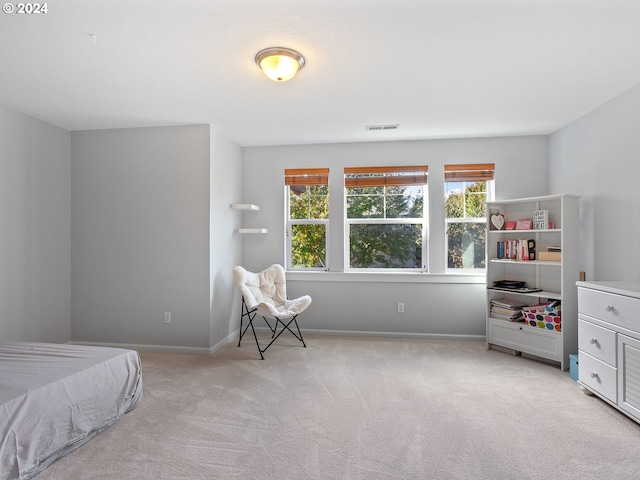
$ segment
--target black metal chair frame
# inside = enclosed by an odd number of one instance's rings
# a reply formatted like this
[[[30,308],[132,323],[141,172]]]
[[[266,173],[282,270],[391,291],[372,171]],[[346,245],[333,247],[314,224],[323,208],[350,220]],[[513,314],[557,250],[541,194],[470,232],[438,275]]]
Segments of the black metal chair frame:
[[[271,324],[265,316],[261,315],[267,324],[268,328],[272,332],[271,341],[265,348],[261,348],[254,328],[253,321],[258,313],[256,308],[250,311],[243,297],[242,298],[242,306],[241,323],[240,327],[238,347],[240,347],[242,338],[249,328],[250,326],[261,358],[264,361],[264,356],[263,354],[278,338],[286,329],[307,348],[302,336],[296,319],[298,314],[284,320],[274,316],[275,322],[272,327]],[[297,335],[290,327],[292,323],[295,325],[297,331]],[[243,330],[243,321],[245,317],[248,319],[246,325]],[[278,324],[282,324],[282,329],[277,333]]]

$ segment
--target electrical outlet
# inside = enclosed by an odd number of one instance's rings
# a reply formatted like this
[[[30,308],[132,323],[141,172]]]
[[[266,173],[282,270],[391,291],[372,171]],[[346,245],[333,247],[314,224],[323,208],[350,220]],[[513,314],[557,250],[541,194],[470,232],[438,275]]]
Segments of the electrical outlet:
[[[404,313],[404,303],[398,303],[397,306],[397,312],[400,313]]]
[[[170,324],[172,320],[171,317],[171,312],[164,312],[164,323],[166,324]]]

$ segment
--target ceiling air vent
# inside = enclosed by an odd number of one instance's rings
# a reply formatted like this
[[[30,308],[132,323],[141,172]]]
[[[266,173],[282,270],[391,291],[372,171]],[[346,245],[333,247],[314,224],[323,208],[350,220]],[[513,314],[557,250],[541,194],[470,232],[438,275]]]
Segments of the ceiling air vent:
[[[367,131],[382,131],[395,130],[399,129],[399,124],[389,124],[385,125],[367,125],[366,128]]]

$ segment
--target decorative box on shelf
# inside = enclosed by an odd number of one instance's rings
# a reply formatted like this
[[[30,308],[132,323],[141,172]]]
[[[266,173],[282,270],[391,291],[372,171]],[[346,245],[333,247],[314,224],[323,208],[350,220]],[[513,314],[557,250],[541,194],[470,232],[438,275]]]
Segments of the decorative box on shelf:
[[[555,251],[551,252],[547,251],[542,251],[538,252],[538,260],[545,261],[560,261],[562,260],[562,256],[561,252],[557,252]]]
[[[557,302],[553,302],[549,304],[536,305],[523,307],[522,310],[523,317],[527,325],[550,330],[561,331],[561,305]]]

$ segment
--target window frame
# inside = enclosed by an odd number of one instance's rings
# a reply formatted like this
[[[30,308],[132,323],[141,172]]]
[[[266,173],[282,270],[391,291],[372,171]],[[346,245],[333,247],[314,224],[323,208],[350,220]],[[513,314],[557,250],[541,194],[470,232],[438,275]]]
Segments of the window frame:
[[[486,275],[486,243],[488,239],[486,236],[486,206],[487,202],[495,201],[495,164],[490,163],[476,164],[444,164],[444,196],[443,201],[444,223],[444,256],[445,272],[448,274],[469,274],[481,276]],[[482,224],[485,237],[485,247],[483,251],[485,258],[485,268],[459,268],[449,267],[449,230],[451,224]],[[465,217],[446,217],[447,187],[447,183],[463,183],[462,190],[463,194],[470,185],[481,181],[486,183],[485,192],[485,207],[481,217],[466,217],[466,204],[464,209]],[[464,200],[466,201],[466,195],[463,195]]]
[[[428,254],[429,250],[428,233],[428,166],[424,165],[406,166],[352,167],[344,167],[344,195],[343,199],[344,223],[344,237],[343,241],[344,255],[344,272],[373,273],[411,273],[415,272],[424,273],[428,272]],[[351,267],[351,225],[420,225],[420,233],[422,241],[421,252],[422,265],[418,267]],[[366,187],[375,187],[412,186],[420,186],[422,190],[422,217],[396,217],[386,218],[383,211],[383,217],[353,218],[348,217],[349,193],[349,188]],[[361,177],[350,177],[350,175],[364,175]],[[386,204],[386,191],[384,195]]]
[[[284,169],[285,186],[284,184],[285,208],[285,270],[290,271],[328,271],[330,263],[329,233],[330,227],[330,223],[329,200],[330,196],[329,181],[329,168],[293,168],[295,169]],[[324,266],[318,267],[307,267],[293,266],[292,235],[293,228],[297,225],[324,225]],[[326,218],[318,219],[295,219],[291,218],[291,186],[318,186],[320,185],[326,185],[327,189],[327,207],[328,209]]]

